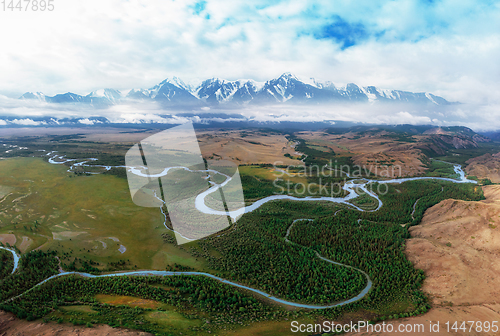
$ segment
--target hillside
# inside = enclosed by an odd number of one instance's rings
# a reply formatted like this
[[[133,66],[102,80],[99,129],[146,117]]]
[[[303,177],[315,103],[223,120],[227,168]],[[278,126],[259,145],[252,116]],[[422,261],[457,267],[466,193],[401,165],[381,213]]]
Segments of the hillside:
[[[497,262],[500,256],[500,186],[483,186],[486,200],[477,202],[470,202],[447,199],[430,208],[426,211],[421,224],[410,229],[412,237],[406,241],[406,256],[416,267],[424,270],[426,277],[422,290],[429,295],[433,307],[428,313],[416,317],[387,321],[397,329],[399,324],[422,324],[428,329],[429,321],[440,322],[440,330],[432,335],[449,335],[444,324],[448,321],[498,321],[500,317],[500,268]],[[492,335],[497,333],[491,333],[469,331],[469,324],[466,331],[453,332],[454,335]],[[391,333],[376,333],[376,335],[391,335]],[[365,333],[355,333],[354,335],[368,335]]]

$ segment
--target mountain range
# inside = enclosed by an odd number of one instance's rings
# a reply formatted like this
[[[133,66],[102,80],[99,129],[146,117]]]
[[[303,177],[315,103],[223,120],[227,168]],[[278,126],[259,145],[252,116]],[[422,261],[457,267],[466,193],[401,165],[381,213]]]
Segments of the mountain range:
[[[19,99],[33,99],[55,104],[87,104],[96,108],[104,108],[114,105],[135,101],[151,101],[160,103],[163,107],[228,106],[253,104],[260,105],[285,104],[307,104],[356,103],[406,103],[434,105],[447,105],[452,104],[443,98],[426,92],[415,93],[406,91],[381,89],[374,86],[359,86],[355,84],[340,85],[329,82],[319,82],[314,79],[302,80],[289,73],[285,73],[279,77],[265,82],[257,82],[253,80],[240,80],[232,81],[216,78],[207,79],[195,86],[187,84],[177,77],[169,78],[149,89],[136,89],[121,91],[109,88],[94,91],[84,96],[69,92],[52,96],[47,96],[40,92],[26,92]]]

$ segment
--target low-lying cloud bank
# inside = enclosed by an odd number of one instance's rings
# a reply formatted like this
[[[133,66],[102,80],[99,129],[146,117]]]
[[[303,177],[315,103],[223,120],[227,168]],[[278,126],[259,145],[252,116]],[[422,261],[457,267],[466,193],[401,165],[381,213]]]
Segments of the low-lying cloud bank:
[[[156,124],[178,124],[190,121],[197,123],[250,121],[255,122],[327,122],[344,121],[377,124],[421,124],[441,126],[451,126],[455,125],[466,126],[476,131],[495,131],[500,129],[500,106],[490,105],[455,104],[447,106],[427,106],[407,104],[342,104],[311,106],[244,106],[236,108],[210,108],[206,107],[189,109],[166,109],[153,102],[145,102],[123,105],[115,105],[105,109],[95,109],[83,104],[54,104],[32,100],[21,100],[0,96],[0,126],[14,125],[35,126],[75,123],[83,125],[89,125],[106,123],[139,124],[151,123]]]

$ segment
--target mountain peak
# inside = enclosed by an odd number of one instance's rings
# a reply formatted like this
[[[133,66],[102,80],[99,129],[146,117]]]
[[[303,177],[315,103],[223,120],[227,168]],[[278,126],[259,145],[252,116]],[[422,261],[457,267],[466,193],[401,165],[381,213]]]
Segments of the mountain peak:
[[[95,107],[104,107],[130,100],[150,101],[157,102],[164,106],[209,106],[225,104],[245,105],[250,104],[279,104],[283,103],[292,104],[331,104],[353,102],[364,102],[372,104],[400,102],[399,103],[443,105],[452,104],[441,97],[425,92],[416,93],[398,90],[381,89],[373,86],[360,86],[353,83],[343,84],[335,84],[329,81],[318,81],[313,78],[301,79],[289,72],[285,72],[277,78],[271,79],[265,82],[257,82],[250,79],[230,81],[215,77],[203,81],[197,86],[186,84],[181,78],[174,76],[166,79],[149,90],[138,89],[122,92],[109,88],[94,91],[86,96],[81,96],[73,93],[59,94],[52,97],[46,96],[42,93],[25,92],[19,99],[34,99],[51,103],[78,103],[89,104]]]
[[[289,72],[286,72],[282,74],[279,78],[280,79],[285,79],[289,80],[292,79],[299,80],[296,76]]]
[[[199,87],[203,86],[204,85],[219,84],[221,85],[226,83],[227,81],[226,80],[215,77],[211,77],[213,78],[207,79],[200,84]]]
[[[96,98],[106,98],[112,101],[119,99],[122,97],[120,91],[114,89],[108,88],[104,88],[106,89],[101,89],[94,91],[87,95],[87,97]]]
[[[35,92],[37,93],[31,92],[26,92],[20,97],[18,98],[21,99],[25,100],[30,99],[34,99],[42,101],[45,101],[45,95],[41,92]]]
[[[185,90],[190,91],[192,89],[190,85],[186,84],[183,80],[176,76],[173,76],[173,77],[165,79],[159,85],[161,86],[167,83],[171,84]]]

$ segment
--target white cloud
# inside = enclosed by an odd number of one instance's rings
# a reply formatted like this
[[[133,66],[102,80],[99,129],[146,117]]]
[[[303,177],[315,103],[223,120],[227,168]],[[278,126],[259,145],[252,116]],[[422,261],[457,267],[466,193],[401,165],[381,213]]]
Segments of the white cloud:
[[[405,111],[401,111],[389,116],[382,116],[376,119],[380,120],[380,123],[387,124],[410,124],[414,125],[423,124],[431,124],[432,120],[426,116],[417,116]]]
[[[88,125],[96,123],[94,117],[104,117],[113,123],[146,123],[179,124],[189,121],[196,122],[204,122],[208,120],[221,122],[249,120],[263,122],[282,122],[287,121],[310,122],[335,121],[347,121],[377,124],[426,124],[448,126],[460,125],[467,126],[477,131],[500,130],[500,105],[461,104],[448,106],[438,106],[424,110],[421,106],[390,104],[377,104],[373,105],[365,104],[338,104],[330,106],[247,106],[234,109],[200,108],[189,111],[183,110],[170,110],[166,111],[155,103],[128,105],[114,105],[107,109],[101,109],[97,110],[84,105],[52,105],[36,101],[26,101],[15,99],[4,99],[0,104],[5,106],[0,109],[0,116],[6,116],[10,123],[32,126],[46,124],[45,117],[79,119],[79,123]],[[225,113],[242,115],[244,119],[234,118],[219,118],[220,114]],[[8,124],[0,118],[0,125]],[[190,112],[190,116],[186,116],[185,112]]]
[[[15,119],[11,121],[12,124],[28,126],[37,126],[43,124],[43,122],[35,121],[32,120],[28,118],[24,118],[26,119]]]
[[[267,80],[287,71],[303,77],[313,77],[336,82],[354,82],[359,84],[414,91],[428,91],[450,100],[489,106],[500,105],[500,63],[500,8],[498,3],[447,0],[428,2],[414,0],[394,1],[335,2],[327,0],[277,2],[236,0],[208,0],[203,11],[195,13],[195,0],[177,1],[151,0],[146,3],[136,0],[85,1],[68,0],[56,3],[54,12],[4,12],[0,21],[0,30],[6,33],[0,35],[0,72],[2,76],[0,92],[15,98],[26,91],[41,91],[49,95],[69,91],[84,94],[99,88],[110,87],[121,89],[153,86],[165,78],[176,75],[190,82],[215,76],[229,79],[248,78]],[[317,39],[322,27],[333,22],[334,17],[341,17],[344,21],[362,25],[369,35],[366,41],[344,50],[332,39]],[[44,114],[51,112],[75,116],[76,108],[55,111],[52,106],[40,105],[41,110],[34,109],[31,102],[15,103],[0,96],[0,113],[19,113]],[[471,109],[447,117],[458,120],[471,119],[478,111]],[[405,115],[393,115],[394,120]]]
[[[79,120],[79,123],[86,125],[91,125],[95,124],[95,121],[93,120],[91,120],[87,118]]]

